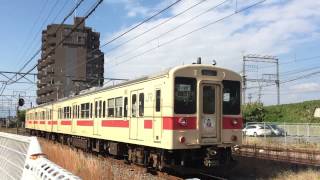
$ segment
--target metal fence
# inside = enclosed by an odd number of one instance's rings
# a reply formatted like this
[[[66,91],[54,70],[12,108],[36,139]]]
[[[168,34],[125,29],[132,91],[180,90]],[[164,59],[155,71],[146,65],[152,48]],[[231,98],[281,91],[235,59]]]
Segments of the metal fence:
[[[262,133],[258,135],[254,133],[254,138],[252,134],[247,134],[243,130],[243,144],[257,144],[261,145],[265,144],[276,145],[299,145],[302,147],[309,148],[314,146],[320,148],[320,123],[290,123],[282,122],[284,123],[264,122],[250,122],[245,124],[245,127],[249,127],[251,125],[258,125],[264,129],[271,129],[272,132],[274,127],[279,129],[282,133],[281,134],[273,133],[271,135],[266,133]]]
[[[47,159],[45,157],[42,153],[40,145],[36,137],[30,137],[19,135],[7,133],[0,132],[0,171],[1,175],[0,179],[13,180],[28,180],[32,179],[41,180],[80,180],[80,178],[74,175]]]

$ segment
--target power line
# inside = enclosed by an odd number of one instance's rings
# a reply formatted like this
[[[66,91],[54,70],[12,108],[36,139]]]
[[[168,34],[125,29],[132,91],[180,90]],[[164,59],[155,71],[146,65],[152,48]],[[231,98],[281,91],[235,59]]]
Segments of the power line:
[[[42,28],[48,20],[56,6],[57,6],[59,1],[57,0],[50,10],[47,16],[41,25],[39,31],[36,33],[31,42],[32,45],[28,46],[26,53],[27,51],[28,53],[28,51],[36,41],[35,40],[40,32],[41,32]],[[41,48],[35,52],[31,57],[22,67],[22,68],[19,69],[19,73],[20,72],[36,57],[41,51]],[[10,84],[10,81],[16,77],[16,76],[17,75],[13,76],[9,79],[7,84]]]
[[[262,3],[266,1],[267,0],[262,0],[258,2],[241,9],[223,17],[219,19],[209,23],[205,25],[195,29],[189,32],[175,38],[161,44],[160,44],[156,47],[151,48],[137,55],[131,57],[116,64],[112,67],[118,66],[118,65],[132,60],[136,58],[152,51],[158,48],[169,44],[173,42],[183,38],[191,34],[206,28],[219,22],[229,18],[239,13],[247,10]]]
[[[31,27],[31,28],[27,34],[27,35],[26,37],[32,36],[31,35],[31,34],[36,25],[40,19],[41,15],[42,17],[42,13],[43,13],[48,2],[48,0],[46,0],[42,7],[41,6],[39,14]],[[26,39],[23,44],[22,47],[29,47],[30,46],[26,46],[28,41],[27,39]],[[23,55],[21,55],[20,59],[22,59]],[[24,54],[26,53],[26,50],[24,53],[21,54]],[[25,49],[27,50],[29,48]]]
[[[53,19],[52,22],[54,22],[62,12],[63,10],[69,2],[72,2],[69,0],[65,0],[65,2],[60,9],[56,15]]]
[[[103,1],[104,0],[98,0],[97,3],[92,6],[91,10],[89,10],[85,16],[84,17],[84,18],[79,21],[71,30],[66,36],[64,36],[55,47],[51,49],[49,53],[47,53],[47,55],[42,59],[46,59],[49,55],[50,54],[54,51],[55,51],[55,49],[63,43],[65,39],[69,38],[70,35],[85,21],[97,8]],[[21,77],[14,81],[10,83],[7,84],[10,85],[18,81],[24,77],[26,75],[22,75]],[[38,63],[31,68],[31,69],[26,72],[26,73],[30,73],[32,71],[36,68]]]
[[[121,37],[127,34],[137,28],[143,24],[147,22],[164,12],[172,7],[181,1],[182,0],[178,0],[169,5],[147,18],[142,21],[128,30],[113,38],[107,42],[101,45],[100,47],[89,52],[86,54],[91,54],[99,50],[103,47],[115,41]],[[97,59],[103,55],[104,54],[102,54],[95,57],[87,59],[87,61],[77,64],[76,65],[71,67],[71,69],[75,69],[80,66],[84,64],[85,63],[87,63]]]
[[[207,1],[208,0],[203,0],[191,6],[177,14],[167,19],[156,25],[141,33],[128,40],[127,40],[120,44],[110,49],[109,51],[112,51],[119,48],[120,47],[121,47],[126,44],[132,41],[153,30],[170,21],[175,18],[176,18],[181,15],[185,13],[199,5]]]
[[[282,65],[294,63],[298,63],[306,61],[314,60],[315,59],[320,58],[320,55],[316,55],[318,56],[309,57],[301,58],[297,59],[284,62],[278,64],[281,65]],[[274,67],[272,66],[266,66],[259,69],[264,69]]]
[[[225,3],[229,1],[230,0],[224,0],[224,1],[200,13],[181,24],[180,24],[173,28],[151,39],[142,44],[140,44],[138,48],[135,48],[128,51],[119,56],[118,56],[113,59],[118,59],[138,50],[139,49],[149,44],[155,40],[168,34],[178,29],[191,22],[205,14],[221,6]]]
[[[143,24],[149,21],[155,17],[159,15],[169,9],[173,6],[180,2],[182,0],[178,0],[176,1],[163,9],[158,12],[150,17],[149,17],[141,22],[134,26],[128,30],[124,32],[107,42],[102,45],[101,44],[101,48],[113,42],[123,36],[127,34],[131,31],[137,28]]]
[[[282,81],[281,80],[280,84],[283,84],[295,81],[302,79],[310,78],[315,75],[320,74],[320,71],[315,71],[317,72],[308,73],[301,76],[296,77],[288,80]],[[275,85],[274,83],[270,83],[272,84],[263,85],[262,87],[267,87]],[[251,89],[258,88],[261,86],[255,86],[251,87],[246,88],[248,89]]]

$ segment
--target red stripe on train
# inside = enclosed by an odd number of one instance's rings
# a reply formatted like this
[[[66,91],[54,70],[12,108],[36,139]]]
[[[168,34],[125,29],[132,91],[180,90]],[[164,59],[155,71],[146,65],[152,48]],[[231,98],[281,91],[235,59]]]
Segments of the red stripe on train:
[[[57,125],[58,123],[58,121],[48,121],[48,125]]]
[[[129,121],[127,120],[102,120],[101,125],[103,127],[115,127],[128,128],[129,126]]]
[[[45,121],[40,121],[39,125],[40,124],[45,124]]]
[[[63,120],[59,123],[62,125],[71,125],[73,123],[69,120]]]
[[[144,120],[144,129],[152,129],[153,125],[152,127],[152,120]]]
[[[240,116],[223,116],[223,121],[222,125],[223,129],[242,129],[243,127],[243,118]],[[236,120],[237,122],[237,124],[233,124],[233,120]]]
[[[163,117],[163,129],[166,130],[175,130],[196,129],[197,127],[197,119],[196,117]],[[182,118],[183,118],[187,120],[187,123],[184,125],[180,124],[179,121]]]
[[[93,120],[78,120],[77,122],[77,126],[93,126]]]
[[[38,121],[34,121],[34,124],[38,124]]]

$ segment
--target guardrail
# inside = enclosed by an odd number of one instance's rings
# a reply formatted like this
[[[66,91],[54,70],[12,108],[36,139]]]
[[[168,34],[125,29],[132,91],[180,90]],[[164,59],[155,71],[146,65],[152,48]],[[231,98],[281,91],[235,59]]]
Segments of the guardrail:
[[[42,152],[38,141],[36,137],[30,137],[0,132],[0,165],[1,179],[16,180],[31,180],[29,179],[42,180],[54,179],[61,180],[79,180],[80,178],[67,171],[49,160],[45,158],[45,156]]]

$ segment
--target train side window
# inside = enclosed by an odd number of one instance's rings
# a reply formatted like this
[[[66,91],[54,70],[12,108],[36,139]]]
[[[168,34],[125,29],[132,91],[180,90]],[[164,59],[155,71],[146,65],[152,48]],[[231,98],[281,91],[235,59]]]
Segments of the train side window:
[[[77,118],[77,109],[78,109],[76,104],[75,106],[75,114],[74,118]]]
[[[90,118],[92,118],[92,117],[93,109],[92,111],[93,107],[93,105],[94,104],[90,103]]]
[[[144,116],[144,93],[140,93],[139,96],[139,116],[142,117]]]
[[[115,105],[114,98],[110,99],[108,99],[108,117],[114,117],[114,111]]]
[[[102,111],[102,115],[104,119],[105,117],[105,113],[106,101],[103,101]]]
[[[74,113],[75,109],[74,108],[74,104],[72,107],[72,112],[71,117],[74,118]]]
[[[132,116],[132,117],[136,117],[136,112],[137,106],[136,108],[136,103],[137,97],[136,99],[136,94],[133,94],[132,97],[132,106],[131,104],[132,108],[132,114],[131,112]]]
[[[83,103],[85,104],[81,104],[81,118],[88,118],[89,116],[89,103]]]
[[[99,114],[99,118],[101,118],[102,114],[102,101],[100,99],[99,104],[99,112],[98,110]]]
[[[97,111],[98,113],[97,109],[98,111],[98,101],[96,101],[95,104],[95,117],[96,119],[98,115]]]
[[[118,117],[122,117],[122,107],[123,109],[122,102],[122,97],[119,97],[115,99],[115,116]]]
[[[126,96],[124,99],[124,117],[127,117],[128,113],[128,99]]]
[[[161,95],[161,91],[160,90],[156,90],[156,112],[160,112],[160,105]]]
[[[78,118],[80,118],[80,105],[78,105]]]

